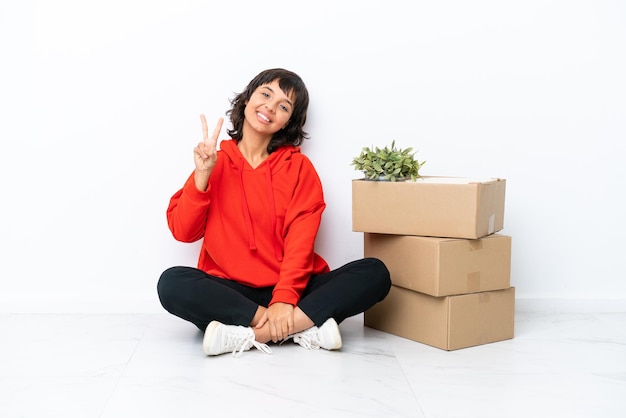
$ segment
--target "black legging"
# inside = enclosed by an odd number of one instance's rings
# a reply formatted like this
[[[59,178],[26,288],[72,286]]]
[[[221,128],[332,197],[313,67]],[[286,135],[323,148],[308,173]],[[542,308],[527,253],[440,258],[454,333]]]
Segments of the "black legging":
[[[229,325],[249,326],[259,306],[267,307],[271,299],[273,287],[255,288],[237,283],[233,281],[212,276],[196,268],[179,266],[170,268],[163,272],[159,280],[157,288],[161,303],[167,311],[194,324],[203,332],[213,319]],[[339,323],[347,318],[363,312],[385,298],[391,286],[389,271],[380,260],[373,258],[366,258],[351,262],[339,268],[324,274],[312,276],[297,306],[318,326],[322,325],[326,320],[332,317]]]

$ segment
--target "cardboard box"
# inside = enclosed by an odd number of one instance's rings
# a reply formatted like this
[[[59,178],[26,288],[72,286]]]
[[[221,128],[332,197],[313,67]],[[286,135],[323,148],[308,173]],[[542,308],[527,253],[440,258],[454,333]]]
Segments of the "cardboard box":
[[[445,296],[510,288],[511,252],[511,237],[497,233],[477,240],[399,235],[364,233],[364,257],[375,257],[384,262],[389,270],[393,284],[405,288],[434,296]]]
[[[388,234],[411,235],[474,239],[480,238],[499,231],[503,229],[505,190],[505,179],[477,179],[446,177],[421,177],[416,182],[408,181],[403,182],[373,181],[362,179],[352,180],[352,217],[353,231]]]
[[[514,308],[515,288],[494,291],[442,297],[435,297],[416,292],[393,285],[386,298],[364,313],[364,322],[366,326],[429,345],[446,350],[454,350],[514,338]]]

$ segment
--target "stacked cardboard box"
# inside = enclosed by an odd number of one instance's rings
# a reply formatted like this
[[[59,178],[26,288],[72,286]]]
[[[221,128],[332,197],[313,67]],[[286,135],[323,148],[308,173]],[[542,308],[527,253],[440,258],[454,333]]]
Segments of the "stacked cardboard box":
[[[453,350],[513,338],[515,289],[510,285],[511,237],[497,233],[503,229],[505,186],[505,179],[477,179],[442,177],[422,177],[416,182],[381,182],[362,180],[352,180],[352,215],[353,231],[364,233],[364,255],[381,259],[391,272],[392,287],[388,296],[364,314],[364,325],[446,350]]]

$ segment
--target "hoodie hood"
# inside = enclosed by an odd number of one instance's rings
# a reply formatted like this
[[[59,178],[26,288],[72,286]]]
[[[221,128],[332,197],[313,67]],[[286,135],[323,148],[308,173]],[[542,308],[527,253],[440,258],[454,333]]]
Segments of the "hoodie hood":
[[[276,204],[273,183],[273,174],[277,172],[291,160],[292,155],[301,153],[299,147],[289,145],[280,147],[266,158],[258,167],[252,168],[240,151],[235,140],[228,140],[220,142],[220,148],[222,155],[228,158],[228,165],[237,173],[239,180],[239,192],[241,196],[241,210],[245,221],[249,248],[252,252],[257,250],[257,245],[251,213],[248,194],[246,190],[246,182],[244,176],[250,175],[263,178],[261,189],[263,190],[269,206],[269,213],[271,226],[273,234],[272,244],[277,261],[283,261],[283,236],[277,221]]]

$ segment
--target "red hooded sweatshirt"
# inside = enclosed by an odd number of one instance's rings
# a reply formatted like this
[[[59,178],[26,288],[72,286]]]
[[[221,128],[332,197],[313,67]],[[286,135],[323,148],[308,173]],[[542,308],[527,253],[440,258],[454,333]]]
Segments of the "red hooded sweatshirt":
[[[212,171],[206,192],[201,192],[195,186],[192,172],[182,189],[172,196],[167,212],[168,225],[175,239],[184,242],[193,242],[203,239],[197,267],[211,275],[229,279],[254,287],[274,286],[271,303],[282,302],[296,305],[311,276],[330,271],[327,262],[314,251],[314,244],[325,206],[321,182],[310,160],[296,146],[283,146],[272,153],[254,170],[241,154],[234,140],[221,141],[216,165]]]

